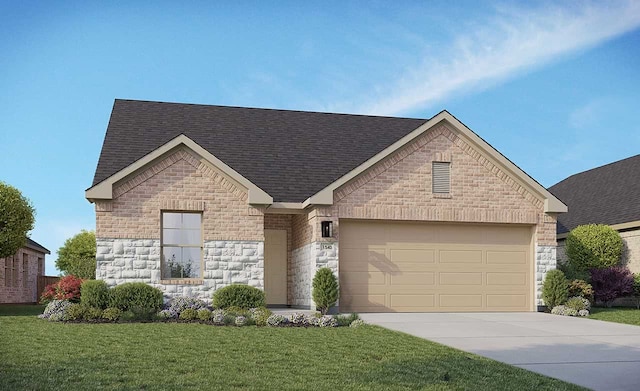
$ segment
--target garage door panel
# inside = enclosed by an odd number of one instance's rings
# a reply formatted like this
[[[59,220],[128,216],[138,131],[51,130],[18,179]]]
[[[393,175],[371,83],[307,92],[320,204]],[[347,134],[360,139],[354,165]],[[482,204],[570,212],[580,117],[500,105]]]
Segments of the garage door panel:
[[[533,309],[532,286],[531,228],[526,226],[464,224],[410,223],[341,220],[339,264],[341,289],[340,305],[342,310],[364,312],[401,311],[405,312],[446,311],[529,311]],[[353,239],[358,245],[344,241]],[[373,239],[366,237],[373,232]]]
[[[527,253],[523,251],[487,251],[487,264],[500,264],[498,265],[512,264],[523,265],[527,263]]]
[[[487,294],[487,306],[495,308],[501,308],[505,309],[516,308],[521,308],[527,306],[527,296],[522,294],[521,295],[511,294],[507,295],[503,294]]]
[[[482,284],[482,272],[439,272],[439,282],[441,286],[448,285],[459,285],[466,286],[470,285],[481,286]]]
[[[501,285],[522,286],[527,286],[528,273],[524,272],[515,273],[493,272],[489,272],[487,275],[487,286]]]
[[[479,264],[482,263],[482,251],[476,250],[441,250],[439,253],[439,259],[440,263],[475,263]]]
[[[396,263],[403,263],[407,262],[412,263],[435,263],[435,250],[431,249],[427,249],[409,248],[405,249],[399,248],[390,248],[390,258],[391,262]]]
[[[382,272],[376,271],[371,272],[367,271],[353,271],[348,273],[343,273],[340,278],[340,282],[342,286],[375,285],[386,285],[386,274]]]
[[[408,308],[431,308],[435,307],[435,294],[390,294],[390,304],[391,308],[401,308],[399,307]]]
[[[459,308],[474,308],[478,309],[482,308],[482,294],[439,294],[439,303],[440,307]]]
[[[435,283],[435,272],[410,272],[408,273],[404,273],[394,274],[390,276],[390,285],[404,286],[409,285],[413,285],[417,286],[426,287],[433,286]]]

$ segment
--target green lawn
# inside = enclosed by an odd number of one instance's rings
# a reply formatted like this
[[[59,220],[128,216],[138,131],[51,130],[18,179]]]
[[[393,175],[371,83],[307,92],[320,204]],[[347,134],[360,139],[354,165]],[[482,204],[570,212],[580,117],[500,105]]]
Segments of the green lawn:
[[[579,387],[414,337],[376,327],[323,329],[307,328],[218,327],[198,324],[159,323],[124,324],[73,324],[53,323],[34,317],[43,307],[0,306],[0,389],[12,390],[81,389],[145,390],[186,388],[211,390],[282,389],[417,390],[579,390]]]
[[[619,307],[607,308],[593,307],[589,318],[599,320],[614,322],[640,326],[640,310],[633,308]]]

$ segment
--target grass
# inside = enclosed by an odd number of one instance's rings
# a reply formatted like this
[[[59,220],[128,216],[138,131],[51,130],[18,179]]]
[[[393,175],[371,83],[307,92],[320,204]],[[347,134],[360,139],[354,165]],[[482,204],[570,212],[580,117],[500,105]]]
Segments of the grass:
[[[589,318],[599,320],[633,325],[640,326],[640,310],[635,308],[617,307],[609,308],[593,307]]]
[[[235,390],[260,389],[440,390],[580,390],[577,386],[411,336],[371,326],[353,329],[347,327],[330,329],[304,328],[219,327],[196,324],[159,323],[119,324],[69,324],[48,322],[34,317],[43,307],[0,306],[0,389],[22,390],[79,389],[134,390],[179,389]]]

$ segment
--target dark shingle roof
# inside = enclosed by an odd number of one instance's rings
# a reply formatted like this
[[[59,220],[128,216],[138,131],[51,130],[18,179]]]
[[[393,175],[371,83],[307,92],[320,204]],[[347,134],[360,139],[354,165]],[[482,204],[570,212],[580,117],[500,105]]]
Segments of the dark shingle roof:
[[[302,202],[427,121],[423,119],[385,117],[204,105],[125,100],[117,99],[113,108],[93,182],[94,186],[179,135],[184,134],[269,194],[278,202]]]
[[[640,154],[632,157],[612,163],[571,176],[548,189],[552,193],[568,206],[568,213],[560,214],[558,218],[557,233],[565,233],[579,225],[594,223],[611,225],[640,220]]]
[[[27,238],[26,248],[27,247],[37,251],[41,252],[45,254],[50,254],[50,251],[38,243],[33,240],[29,238]]]

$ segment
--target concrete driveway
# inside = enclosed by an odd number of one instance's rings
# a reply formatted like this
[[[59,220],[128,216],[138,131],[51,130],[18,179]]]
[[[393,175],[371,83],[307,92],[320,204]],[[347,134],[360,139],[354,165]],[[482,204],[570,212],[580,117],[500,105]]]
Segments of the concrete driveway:
[[[640,327],[580,318],[559,316],[542,313],[388,313],[374,314],[359,314],[366,322],[413,335],[539,373],[596,390],[640,390]]]

